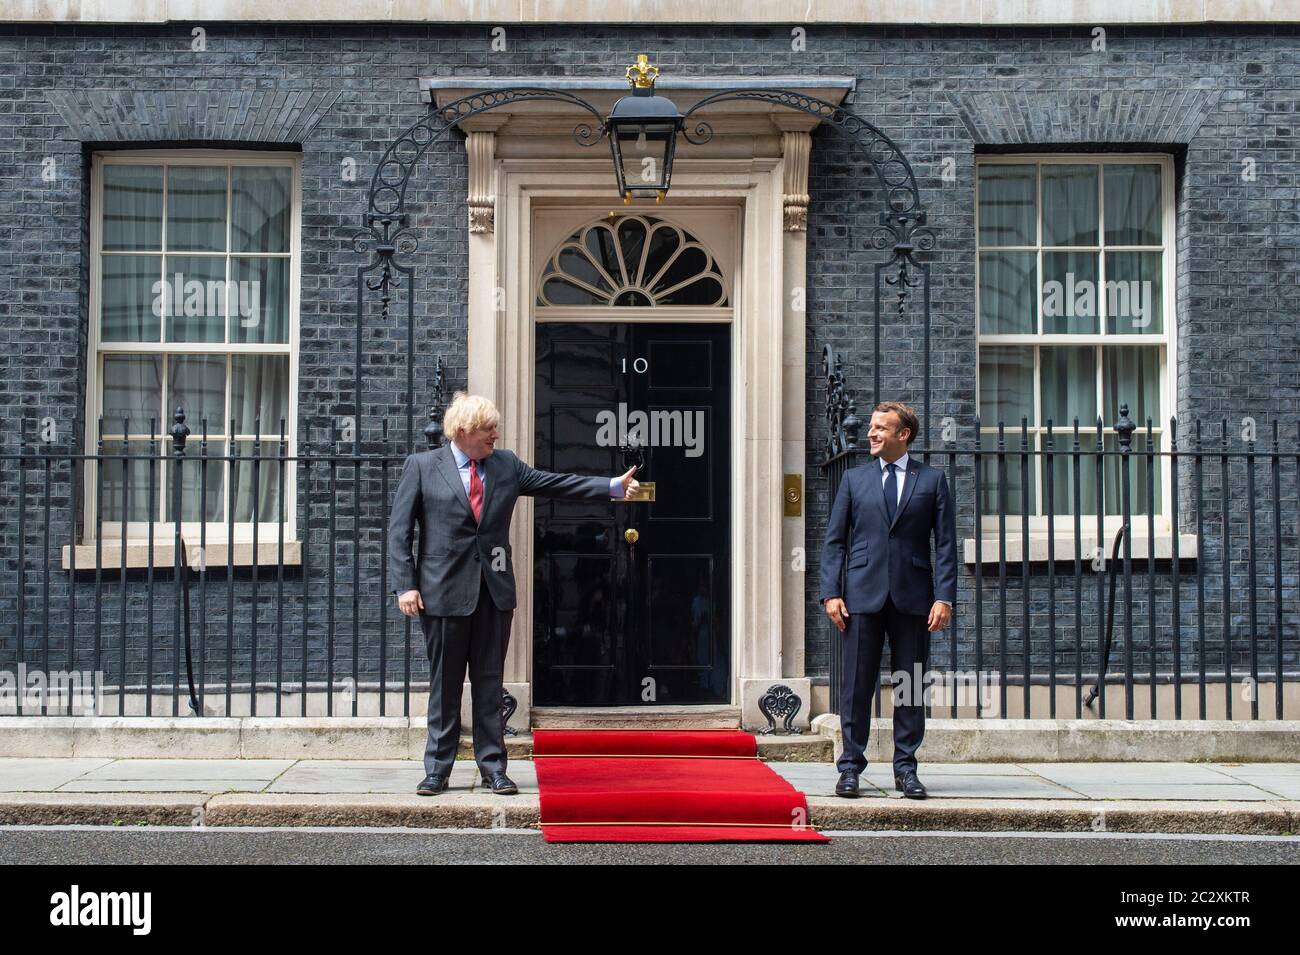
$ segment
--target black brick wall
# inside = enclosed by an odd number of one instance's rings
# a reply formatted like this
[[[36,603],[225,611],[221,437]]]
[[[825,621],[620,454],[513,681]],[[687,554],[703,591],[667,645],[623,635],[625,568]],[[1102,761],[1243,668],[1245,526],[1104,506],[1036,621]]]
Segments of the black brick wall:
[[[950,415],[968,430],[975,401],[973,170],[977,150],[1145,148],[1178,156],[1178,415],[1185,422],[1257,419],[1263,435],[1279,415],[1293,440],[1300,399],[1298,310],[1300,34],[1295,28],[1110,29],[1105,53],[1092,51],[1090,29],[985,30],[811,29],[807,52],[792,53],[786,28],[618,28],[582,26],[508,30],[508,50],[491,53],[489,28],[211,25],[206,53],[191,52],[190,27],[0,27],[0,398],[5,452],[15,451],[20,418],[54,417],[62,435],[82,435],[86,360],[88,156],[93,148],[150,144],[293,148],[303,154],[303,187],[299,435],[353,412],[355,232],[361,220],[369,177],[388,142],[424,111],[416,81],[420,75],[609,75],[646,50],[667,75],[823,73],[858,77],[851,108],[897,141],[913,164],[939,245],[926,258],[932,269],[931,423]],[[884,200],[843,142],[825,128],[815,133],[810,187],[808,293],[807,671],[826,674],[830,642],[816,599],[817,560],[829,501],[819,463],[825,435],[819,360],[826,342],[840,350],[861,411],[870,406],[872,268],[882,255],[867,246]],[[416,300],[416,401],[424,406],[435,355],[444,357],[452,386],[465,382],[466,223],[464,150],[458,139],[434,148],[409,196],[420,238]],[[405,430],[405,316],[400,307],[384,326],[375,308],[366,316],[362,425],[367,449],[377,449],[380,424]],[[351,673],[351,553],[357,537],[349,476],[343,472],[333,517],[338,527],[336,673]],[[920,400],[921,315],[913,308],[887,328],[882,391],[889,396]],[[314,513],[307,656],[314,676],[324,666],[328,502]],[[0,615],[12,620],[17,607],[16,469],[7,459],[0,477]],[[39,507],[28,509],[25,658],[35,664],[42,655]],[[1296,640],[1295,483],[1283,484],[1289,653]],[[54,663],[66,661],[69,606],[66,577],[52,574],[49,645]],[[226,619],[224,582],[209,582],[210,666],[224,672]],[[143,673],[144,582],[132,582],[127,610],[131,672]],[[285,673],[301,670],[301,577],[291,571]],[[236,579],[233,657],[246,676],[250,602],[247,582]],[[164,594],[155,603],[155,673],[170,672],[172,603]],[[360,540],[373,553],[385,502],[373,481],[361,494]],[[274,589],[263,582],[260,595],[259,676],[274,657]],[[51,549],[68,539],[68,480],[56,467]],[[375,673],[378,621],[363,600],[360,667]],[[104,652],[115,662],[120,640],[115,583],[104,603]],[[0,666],[16,656],[16,628],[0,626]],[[1036,588],[1034,647],[1046,647],[1041,588]],[[368,594],[377,590],[375,560],[366,557],[360,573]],[[75,613],[80,634],[92,603],[83,584]],[[956,475],[969,537],[969,482]],[[400,673],[401,646],[389,650],[389,675]],[[965,576],[960,618],[969,625],[969,586]],[[1241,162],[1256,162],[1257,180],[1242,181]],[[341,176],[346,157],[358,163],[355,182]],[[390,610],[389,640],[402,633],[401,619]],[[47,156],[58,171],[52,183],[40,177]],[[39,468],[29,471],[29,496],[41,488]],[[1234,582],[1244,573],[1244,557],[1234,552]],[[416,639],[412,654],[421,673],[423,650]],[[944,181],[945,159],[954,161],[955,178]],[[1008,625],[1019,626],[1017,594]]]

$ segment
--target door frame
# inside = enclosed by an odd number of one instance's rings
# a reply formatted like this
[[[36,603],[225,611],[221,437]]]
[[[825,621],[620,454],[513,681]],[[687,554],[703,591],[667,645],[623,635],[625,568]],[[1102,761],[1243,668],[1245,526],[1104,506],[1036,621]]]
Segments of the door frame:
[[[803,546],[803,521],[783,517],[783,473],[803,473],[804,447],[803,399],[806,363],[803,312],[787,308],[789,275],[783,229],[783,158],[756,158],[679,160],[675,166],[670,218],[693,205],[735,205],[740,211],[740,260],[732,277],[732,485],[746,491],[732,496],[730,700],[757,714],[757,696],[777,678],[801,684],[801,697],[809,699],[803,673],[803,573],[789,573],[790,548]],[[535,439],[535,341],[533,331],[533,213],[538,205],[589,205],[596,216],[610,208],[607,159],[500,159],[494,163],[495,228],[469,235],[468,388],[493,399],[502,413],[502,443],[530,458]],[[505,683],[523,707],[531,703],[533,510],[530,499],[520,498],[511,533],[519,595],[505,672]],[[623,210],[654,213],[654,206],[622,206]],[[802,283],[802,261],[796,275]]]

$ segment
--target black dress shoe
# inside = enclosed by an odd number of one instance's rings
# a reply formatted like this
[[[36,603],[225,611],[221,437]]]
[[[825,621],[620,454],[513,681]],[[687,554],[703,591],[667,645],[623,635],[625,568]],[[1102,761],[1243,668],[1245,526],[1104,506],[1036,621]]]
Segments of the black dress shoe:
[[[896,790],[903,793],[906,798],[917,799],[925,799],[927,795],[927,790],[920,781],[915,771],[906,771],[895,776],[895,782]]]
[[[486,783],[494,794],[505,795],[518,794],[518,786],[508,777],[504,771],[497,771],[489,775],[486,779]]]
[[[860,795],[859,782],[859,774],[851,770],[846,770],[841,772],[835,788],[835,795],[854,799]]]
[[[448,781],[447,777],[436,774],[428,774],[417,788],[416,792],[420,795],[435,795],[446,790],[448,786]]]

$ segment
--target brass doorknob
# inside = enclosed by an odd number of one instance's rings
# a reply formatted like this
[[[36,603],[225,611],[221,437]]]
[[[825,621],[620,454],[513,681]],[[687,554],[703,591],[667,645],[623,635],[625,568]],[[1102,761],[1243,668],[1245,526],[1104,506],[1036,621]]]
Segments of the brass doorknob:
[[[634,528],[629,528],[624,533],[624,537],[626,542],[633,545],[639,540],[639,532]]]

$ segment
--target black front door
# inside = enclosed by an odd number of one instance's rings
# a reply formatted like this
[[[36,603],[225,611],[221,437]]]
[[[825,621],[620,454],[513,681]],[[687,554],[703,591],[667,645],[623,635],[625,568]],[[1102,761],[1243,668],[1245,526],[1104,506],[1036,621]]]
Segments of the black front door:
[[[611,477],[641,458],[638,480],[654,483],[655,501],[625,503],[536,500],[534,564],[534,702],[539,705],[661,705],[729,702],[730,604],[730,327],[724,324],[646,323],[541,324],[536,327],[536,468]]]

